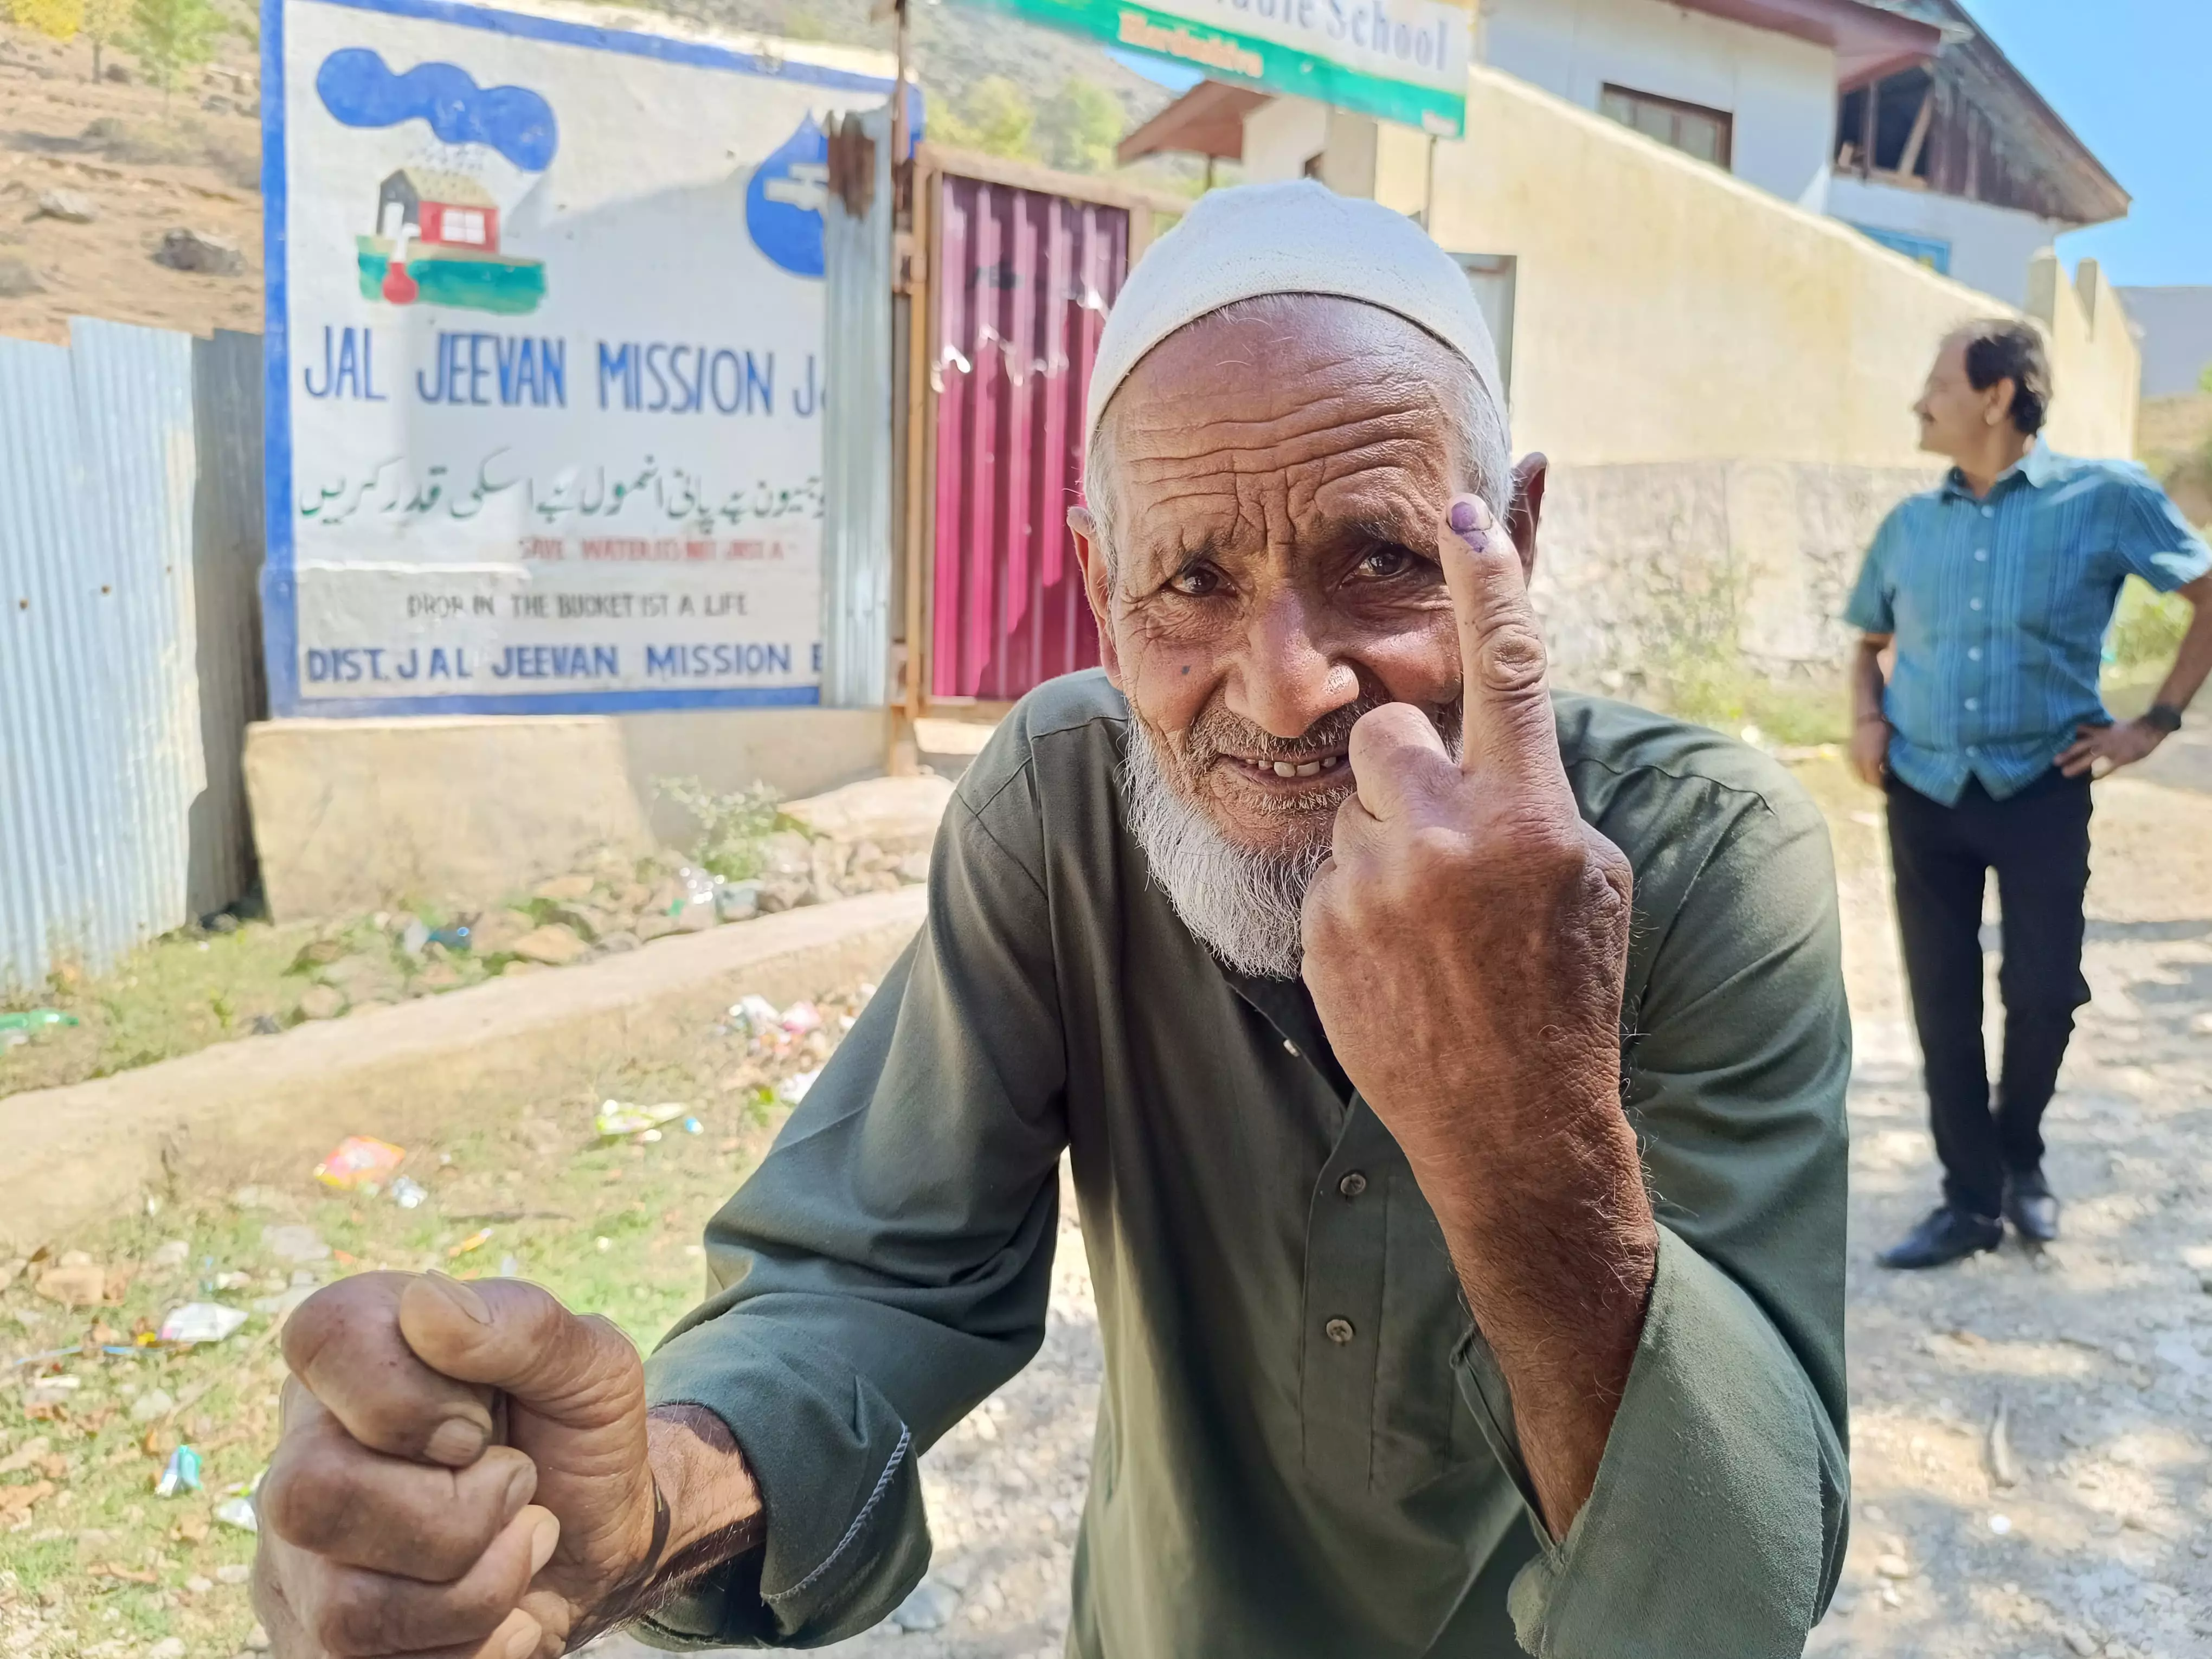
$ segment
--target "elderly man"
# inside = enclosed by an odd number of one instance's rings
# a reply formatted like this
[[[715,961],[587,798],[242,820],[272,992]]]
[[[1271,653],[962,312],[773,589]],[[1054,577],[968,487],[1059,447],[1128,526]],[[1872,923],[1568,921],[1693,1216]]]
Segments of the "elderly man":
[[[1064,1152],[1071,1155],[1107,1364],[1066,1647],[1082,1659],[1508,1655],[1796,1654],[1838,1572],[1846,1508],[1842,1288],[1848,1036],[1825,828],[1784,775],[1711,734],[1620,706],[1552,694],[1523,583],[1542,490],[1540,459],[1510,474],[1492,344],[1459,270],[1407,219],[1303,183],[1209,196],[1134,273],[1107,326],[1090,394],[1090,509],[1071,514],[1107,665],[1025,699],[963,781],[939,842],[926,926],[763,1163],[707,1234],[719,1291],[643,1366],[620,1335],[525,1285],[373,1275],[325,1290],[294,1316],[285,1437],[264,1486],[258,1602],[280,1654],[546,1655],[617,1621],[672,1645],[814,1645],[868,1629],[913,1587],[929,1558],[919,1457],[1035,1352],[1042,1336]]]

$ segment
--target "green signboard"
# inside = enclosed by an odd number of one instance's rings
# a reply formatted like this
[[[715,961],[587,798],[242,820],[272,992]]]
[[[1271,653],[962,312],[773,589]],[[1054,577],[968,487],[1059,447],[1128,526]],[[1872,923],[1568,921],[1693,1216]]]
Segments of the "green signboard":
[[[1469,15],[1462,6],[1434,0],[1170,0],[1144,5],[1129,0],[976,0],[977,3],[1037,23],[1185,64],[1212,78],[1305,98],[1412,125],[1442,137],[1462,136],[1470,48]]]

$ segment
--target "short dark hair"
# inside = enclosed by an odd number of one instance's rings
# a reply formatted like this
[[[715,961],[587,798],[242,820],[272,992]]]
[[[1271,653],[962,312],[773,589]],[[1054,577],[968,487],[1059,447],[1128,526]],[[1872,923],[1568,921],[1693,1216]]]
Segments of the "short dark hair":
[[[2008,415],[2018,431],[2031,437],[2045,425],[2052,393],[2049,359],[2040,332],[2026,321],[1998,319],[1971,323],[1957,333],[1965,348],[1965,363],[1969,383],[1976,391],[1985,391],[2004,379],[2012,380],[2014,389]]]

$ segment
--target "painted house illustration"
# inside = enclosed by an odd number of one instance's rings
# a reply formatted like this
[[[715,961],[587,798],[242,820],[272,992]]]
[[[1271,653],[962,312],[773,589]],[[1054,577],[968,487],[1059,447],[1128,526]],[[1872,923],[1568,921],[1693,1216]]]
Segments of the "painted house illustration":
[[[419,244],[495,253],[499,246],[499,209],[492,198],[477,180],[459,172],[411,167],[397,170],[384,179],[380,191],[376,224],[382,237],[396,240],[404,228]]]

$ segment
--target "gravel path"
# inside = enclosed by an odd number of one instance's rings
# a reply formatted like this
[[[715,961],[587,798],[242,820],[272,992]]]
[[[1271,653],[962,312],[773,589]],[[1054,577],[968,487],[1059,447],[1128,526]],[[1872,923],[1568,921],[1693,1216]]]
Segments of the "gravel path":
[[[1899,982],[1875,800],[1832,774],[1808,776],[1832,808],[1845,907],[1847,965],[1856,1022],[1850,1306],[1855,1485],[1853,1539],[1840,1594],[1808,1652],[1902,1659],[2185,1659],[2212,1650],[2212,812],[2193,768],[2100,785],[2087,971],[2096,1000],[2082,1020],[2049,1122],[2050,1173],[2066,1205],[2063,1242],[2034,1256],[2013,1245],[1948,1271],[1912,1277],[1881,1273],[1870,1256],[1933,1201],[1934,1167]],[[1048,1340],[1039,1359],[931,1453],[924,1466],[938,1563],[902,1620],[826,1651],[850,1659],[1006,1659],[1061,1653],[1070,1566],[1099,1385],[1095,1317],[1079,1238],[1069,1224],[1058,1260]],[[2014,1484],[2000,1485],[1991,1467],[1990,1425],[2002,1401]]]

